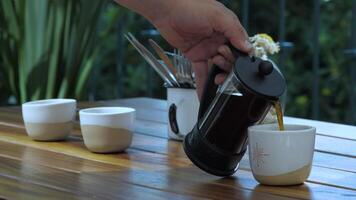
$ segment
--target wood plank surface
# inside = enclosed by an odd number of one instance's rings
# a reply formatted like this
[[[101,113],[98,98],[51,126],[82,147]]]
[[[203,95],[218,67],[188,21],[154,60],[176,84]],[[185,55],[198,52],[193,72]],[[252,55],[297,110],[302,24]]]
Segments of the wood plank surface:
[[[311,126],[317,127],[319,134],[323,134],[327,136],[342,137],[340,138],[356,140],[356,128],[355,126],[340,124],[336,123],[324,122],[314,120],[297,118],[291,117],[287,117],[286,119],[286,123],[307,124]]]
[[[289,194],[292,188],[288,187],[282,187],[275,191],[273,187],[261,186],[254,180],[250,172],[244,169],[239,171],[234,177],[236,179],[232,185],[230,179],[225,179],[222,181],[217,177],[208,175],[198,169],[187,162],[187,166],[168,170],[151,171],[130,169],[130,171],[121,170],[99,170],[96,172],[91,170],[89,173],[81,172],[90,177],[91,172],[95,172],[93,178],[96,182],[99,180],[98,176],[105,174],[100,179],[104,179],[106,182],[109,177],[113,177],[118,180],[123,180],[130,183],[148,187],[153,187],[160,190],[169,191],[174,190],[171,192],[178,190],[182,193],[190,193],[186,190],[191,186],[185,182],[190,183],[199,180],[196,184],[200,184],[202,186],[198,191],[191,193],[197,196],[200,192],[205,193],[201,189],[207,189],[211,187],[217,191],[217,194],[213,193],[205,194],[217,196],[222,190],[226,198],[237,197],[236,190],[228,190],[225,187],[229,188],[236,184],[240,187],[253,190],[258,187],[260,191],[266,191],[267,193],[283,195],[306,199],[315,191],[323,191],[334,190],[333,195],[327,194],[329,199],[337,199],[347,195],[351,195],[355,192],[346,191],[336,188],[309,183],[307,183],[302,186],[293,187],[301,191],[296,194]],[[36,164],[46,165],[48,166],[44,167],[34,167],[32,162],[24,167],[22,167],[22,177],[40,182],[47,185],[54,185],[61,188],[68,185],[72,187],[70,184],[63,180],[63,176],[69,173],[61,173],[61,181],[57,184],[46,181],[48,179],[59,180],[55,177],[47,176],[43,179],[34,179],[31,175],[45,171],[48,174],[56,174],[54,169],[58,169],[62,171],[63,167],[59,168],[54,164],[48,165],[48,163],[43,161]],[[68,170],[64,168],[65,172],[78,173],[78,171],[73,170],[74,165],[67,165]],[[177,186],[171,187],[173,183],[188,186],[187,188],[182,188]],[[251,198],[259,197],[257,194],[244,194]],[[29,158],[37,156],[36,151],[31,150],[34,154],[30,154]],[[146,160],[152,160],[152,158],[158,156],[147,156]],[[0,159],[0,163],[6,163],[6,159]],[[166,163],[151,161],[158,165]],[[323,197],[321,194],[313,194],[317,197]],[[15,168],[13,163],[11,163],[11,169]],[[218,189],[221,185],[225,186],[223,189]],[[73,181],[70,176],[68,182],[73,182]],[[4,170],[4,166],[0,165],[0,169]],[[0,174],[4,174],[4,171],[0,170]],[[46,167],[53,168],[53,169],[46,169]],[[28,158],[23,160],[28,162]],[[169,184],[167,184],[167,179],[169,179]],[[215,186],[214,184],[218,184],[220,186]],[[115,185],[120,186],[116,182]]]
[[[146,177],[157,183],[157,173],[167,173],[167,170],[158,170],[158,172],[146,170],[135,169],[128,165],[125,169],[121,168],[105,171],[101,170],[95,171],[85,171],[79,172],[72,169],[59,168],[54,165],[49,165],[45,162],[32,163],[26,162],[26,165],[22,165],[20,160],[1,156],[0,154],[0,174],[9,177],[14,177],[18,179],[30,180],[37,185],[45,185],[52,188],[78,194],[81,196],[86,194],[95,195],[100,199],[111,198],[121,198],[122,193],[126,193],[126,189],[133,190],[136,192],[146,192],[136,198],[144,196],[148,198],[153,191],[142,191],[154,188],[163,193],[158,196],[149,197],[154,199],[165,199],[168,197],[175,199],[174,196],[183,197],[196,198],[200,196],[207,198],[207,195],[219,196],[229,198],[241,198],[248,197],[251,199],[267,198],[265,199],[282,199],[277,196],[261,194],[251,191],[245,189],[237,188],[230,190],[222,186],[214,186],[216,193],[206,194],[201,190],[209,188],[208,185],[195,192],[190,192],[186,189],[177,193],[176,188],[169,188],[172,186],[164,182],[159,183],[167,186],[164,188],[153,187],[152,182],[148,183],[140,179],[141,175],[145,174],[152,177]],[[162,162],[153,155],[147,155],[144,160],[141,157],[142,162],[150,162],[158,166],[167,164],[166,162]],[[171,183],[175,182],[178,184],[187,186],[187,182],[192,181],[183,179],[179,180],[172,179]],[[185,166],[191,165],[188,161]],[[29,157],[37,156],[31,154]],[[137,189],[134,187],[141,187],[143,188]],[[26,161],[29,159],[24,159],[21,161]],[[130,183],[130,187],[125,185]],[[165,197],[165,193],[170,194]],[[69,168],[74,167],[71,164]],[[119,159],[117,162],[121,162]],[[174,159],[172,162],[176,162]]]
[[[316,144],[316,150],[323,152],[333,153],[356,157],[356,150],[354,149],[352,144],[356,141],[356,127],[354,126],[310,120],[291,117],[285,117],[285,122],[293,124],[307,124],[316,127],[317,131]],[[122,100],[117,100],[105,102],[106,103],[111,106],[129,106],[134,107],[137,111],[137,121],[136,132],[147,134],[149,134],[160,137],[166,137],[167,129],[167,105],[166,101],[158,100],[153,105],[151,108],[149,103],[150,99],[146,98],[140,98],[130,102],[130,99]],[[336,143],[331,149],[329,145],[331,140]],[[100,103],[104,105],[104,101]]]
[[[321,127],[321,134],[318,130],[317,145],[311,175],[305,184],[287,187],[271,187],[258,184],[254,179],[250,170],[248,156],[244,157],[240,164],[240,168],[234,176],[222,179],[205,173],[193,165],[185,155],[182,149],[181,142],[167,140],[166,135],[167,128],[166,102],[162,100],[156,100],[145,98],[137,98],[94,103],[88,102],[79,104],[80,108],[86,107],[116,105],[134,107],[137,111],[137,120],[135,124],[135,132],[132,145],[126,152],[117,154],[97,154],[89,152],[83,144],[78,122],[72,136],[65,141],[59,142],[36,142],[27,137],[21,117],[21,109],[17,107],[0,108],[0,197],[12,199],[75,199],[79,197],[85,199],[232,199],[356,199],[356,141],[351,133],[356,127],[315,121],[311,123]],[[307,124],[308,120],[297,119],[293,122]],[[331,132],[327,130],[328,125],[332,127]],[[341,130],[345,134],[336,134]]]
[[[88,173],[75,173],[47,167],[37,164],[27,164],[25,165],[20,161],[0,157],[0,174],[6,177],[10,177],[16,180],[26,181],[35,185],[42,186],[54,190],[62,191],[71,194],[76,194],[76,196],[81,196],[94,197],[98,199],[114,199],[118,198],[123,199],[149,198],[158,199],[168,199],[166,198],[180,199],[185,196],[171,192],[163,191],[159,191],[145,187],[139,186],[141,185],[127,183],[123,181],[116,181],[104,177],[100,178],[92,176]],[[128,174],[132,173],[129,167],[123,174]],[[62,197],[59,194],[58,197]]]
[[[321,135],[317,134],[316,139],[316,143],[315,147],[317,151],[334,154],[337,154],[347,156],[356,157],[356,151],[354,145],[355,141],[353,140],[337,137]],[[137,114],[136,126],[135,127],[135,132],[165,138],[167,137],[167,124],[163,123],[160,117],[153,117],[151,114],[155,112],[149,111],[146,112],[151,113],[149,116],[142,116]],[[16,111],[16,113],[8,114],[3,114],[10,111],[7,109],[0,108],[0,117],[1,120],[0,124],[7,126],[16,126],[23,127],[22,119],[18,117],[20,113],[18,108],[14,108]],[[128,104],[120,104],[115,100],[116,106],[128,106]],[[141,108],[135,108],[139,111]],[[110,106],[114,105],[111,102]],[[331,142],[335,145],[330,145]],[[317,129],[318,134],[319,133],[319,129]],[[356,134],[356,127],[355,130],[355,136]],[[103,106],[103,103],[99,104]],[[79,127],[78,123],[76,127]],[[153,121],[152,119],[157,119]]]
[[[155,99],[153,103],[151,98],[137,98],[133,99],[126,99],[114,100],[102,102],[97,103],[114,106],[129,106],[134,107],[141,113],[137,116],[141,119],[149,120],[160,122],[165,124],[168,122],[167,115],[167,103],[165,100],[161,100]],[[315,127],[318,129],[318,133],[324,135],[329,136],[340,137],[345,139],[349,139],[356,140],[356,127],[354,126],[342,124],[326,122],[319,121],[285,116],[284,119],[285,123],[300,124],[307,124]],[[90,106],[90,104],[87,105]]]
[[[187,185],[186,182],[191,182],[195,180],[202,180],[198,184],[215,182],[220,179],[214,176],[208,175],[194,167],[187,159],[187,162],[176,169],[151,171],[147,170],[138,170],[132,169],[128,172],[117,169],[108,171],[99,169],[96,174],[103,172],[107,172],[111,175],[108,177],[118,176],[122,179],[133,184],[138,184],[142,186],[153,187],[162,190],[167,190],[175,192],[187,193],[186,189],[179,188],[168,188],[172,185],[171,183],[167,184],[167,176],[171,177],[170,181],[175,181],[175,185],[180,184]],[[219,185],[224,185],[229,188],[231,187],[242,188],[253,190],[258,187],[260,191],[265,191],[269,193],[306,199],[310,196],[310,192],[320,197],[323,196],[323,192],[333,189],[335,191],[332,196],[328,195],[328,199],[336,199],[347,195],[351,196],[354,192],[326,186],[309,183],[305,184],[297,189],[303,191],[296,194],[290,194],[291,187],[282,187],[277,190],[266,186],[259,186],[252,176],[248,169],[242,169],[234,176],[238,180],[244,180],[242,181],[236,181],[232,184],[228,179],[224,182],[219,181]],[[47,156],[44,160],[36,162],[33,160],[24,170],[33,173],[33,169],[31,168],[31,164],[35,163],[56,169],[63,169],[63,167],[58,168],[56,163],[48,166],[51,160]],[[159,160],[160,156],[154,155],[157,153],[150,153],[153,155],[148,155],[150,161],[156,165],[166,165],[167,161],[161,162],[166,157],[162,156]],[[19,156],[25,157],[24,161],[38,157],[39,150],[34,150],[30,147],[26,147],[26,152],[34,152],[29,155],[23,155],[19,154]],[[234,190],[223,191],[226,193],[226,197],[236,197],[236,191]],[[67,169],[63,170],[67,172],[78,172],[78,170],[73,170],[73,165],[67,165]],[[184,177],[179,180],[170,176],[177,172],[179,177]],[[173,151],[176,157],[179,155],[184,156],[181,151]],[[139,144],[134,144],[133,149],[135,145],[140,147],[140,149],[150,147],[146,145],[144,146]],[[178,147],[179,143],[175,142],[169,149],[174,149],[174,146]],[[242,167],[247,167],[246,162],[242,162]],[[251,198],[256,196],[256,194],[245,196]],[[214,186],[215,190],[220,191],[217,186]],[[76,153],[76,150],[70,149],[72,152]],[[213,194],[209,193],[206,195],[219,195],[217,194]],[[15,160],[20,159],[13,155]],[[200,189],[206,189],[209,187],[204,187]],[[56,148],[50,149],[52,152]],[[0,159],[0,163],[5,161]],[[90,172],[95,172],[95,170],[90,170]],[[54,184],[46,182],[45,184]],[[130,150],[127,154],[131,154]],[[177,162],[174,158],[173,162]],[[8,145],[7,147],[14,148]],[[165,180],[163,182],[158,180]],[[46,173],[52,173],[51,171]],[[205,193],[202,191],[198,191],[200,192]]]

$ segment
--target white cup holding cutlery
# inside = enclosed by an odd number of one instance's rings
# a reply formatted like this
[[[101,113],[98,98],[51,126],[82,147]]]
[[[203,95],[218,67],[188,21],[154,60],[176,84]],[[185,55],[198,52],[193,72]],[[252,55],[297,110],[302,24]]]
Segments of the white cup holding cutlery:
[[[192,130],[197,121],[199,106],[199,100],[195,89],[191,88],[167,88],[167,95],[168,117],[168,136],[170,139],[181,140]]]

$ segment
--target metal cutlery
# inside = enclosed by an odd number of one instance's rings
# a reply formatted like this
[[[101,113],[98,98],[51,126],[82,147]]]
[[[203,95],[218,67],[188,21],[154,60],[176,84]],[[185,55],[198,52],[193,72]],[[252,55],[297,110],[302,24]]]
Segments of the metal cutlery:
[[[152,39],[149,39],[149,42],[150,44],[158,55],[170,70],[174,75],[177,74],[176,68],[174,66],[170,59],[165,53],[163,49]]]
[[[167,85],[169,87],[195,88],[195,80],[191,62],[178,50],[174,48],[174,53],[166,52],[153,40],[149,38],[149,42],[161,60],[156,59],[154,55],[141,43],[130,33],[125,34],[126,39],[130,42],[139,53],[159,75],[164,81]],[[169,56],[173,57],[173,64],[169,57]]]
[[[126,39],[131,43],[140,54],[150,65],[150,66],[154,68],[155,70],[166,83],[170,86],[175,87],[173,86],[178,86],[179,88],[179,84],[175,77],[169,70],[166,66],[161,64],[151,53],[151,52],[144,47],[131,33],[127,33],[129,34],[125,35]]]
[[[191,87],[195,87],[194,74],[193,74],[191,62],[186,58],[184,56],[180,51],[175,49],[174,52],[174,64],[177,68],[177,75],[179,82],[189,84],[190,86]]]

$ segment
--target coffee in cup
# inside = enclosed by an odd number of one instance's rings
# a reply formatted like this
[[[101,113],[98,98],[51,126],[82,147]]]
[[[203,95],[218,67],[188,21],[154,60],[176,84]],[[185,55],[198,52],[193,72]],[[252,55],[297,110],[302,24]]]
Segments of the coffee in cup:
[[[316,129],[310,126],[285,124],[285,129],[282,134],[277,124],[266,124],[262,125],[256,125],[248,128],[249,143],[249,157],[251,168],[253,175],[258,182],[268,185],[294,185],[303,183],[308,177],[310,173],[312,164],[314,150]]]

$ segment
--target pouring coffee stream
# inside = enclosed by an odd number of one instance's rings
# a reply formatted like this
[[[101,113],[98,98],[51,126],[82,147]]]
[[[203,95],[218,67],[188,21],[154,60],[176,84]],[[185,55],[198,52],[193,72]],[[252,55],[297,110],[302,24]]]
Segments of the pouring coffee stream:
[[[278,126],[280,131],[284,131],[285,130],[284,126],[283,117],[283,112],[281,104],[281,103],[279,100],[273,103],[275,104],[273,105],[275,109],[278,123]]]
[[[236,49],[230,45],[230,48],[237,59],[232,70],[222,85],[217,87],[214,82],[215,76],[223,71],[216,66],[213,67],[206,82],[200,105],[197,123],[191,132],[186,136],[183,144],[185,152],[195,165],[207,172],[219,176],[229,176],[236,172],[238,165],[246,150],[247,142],[247,128],[261,121],[270,109],[274,102],[278,101],[280,96],[284,93],[285,87],[285,81],[283,75],[275,67],[271,62],[256,57],[252,57]]]

